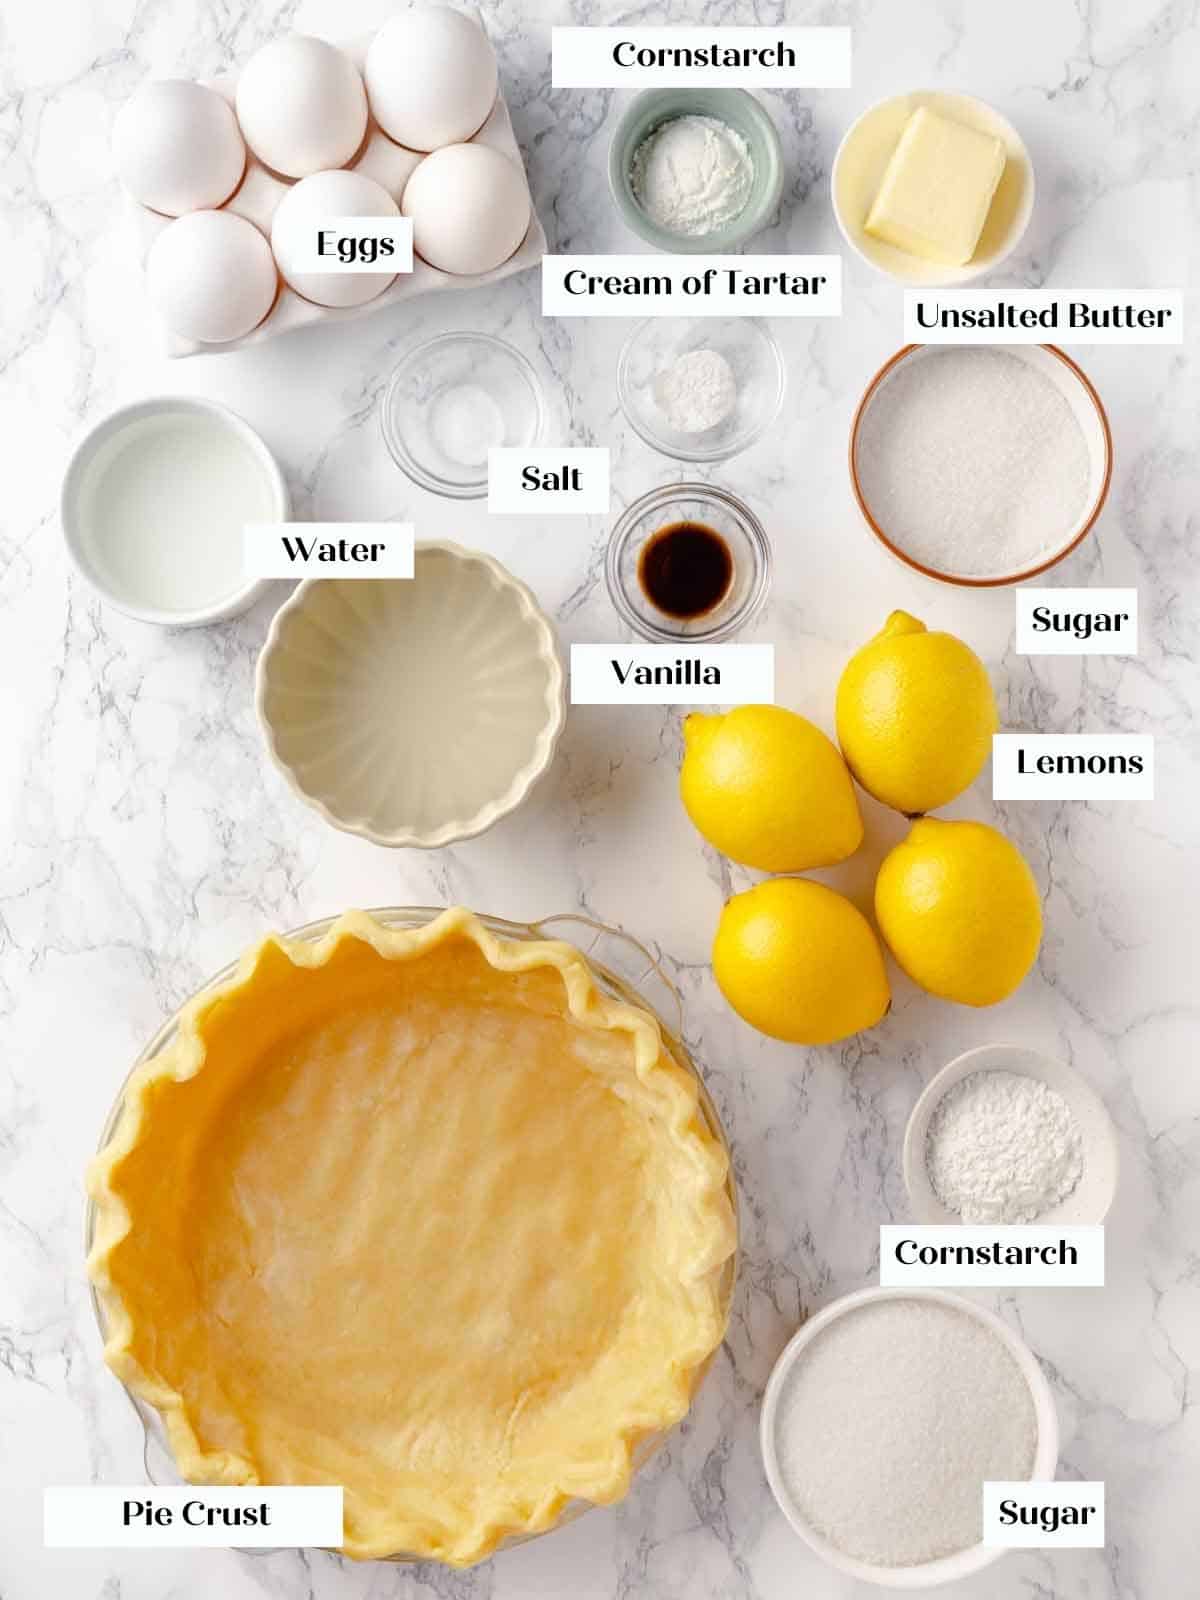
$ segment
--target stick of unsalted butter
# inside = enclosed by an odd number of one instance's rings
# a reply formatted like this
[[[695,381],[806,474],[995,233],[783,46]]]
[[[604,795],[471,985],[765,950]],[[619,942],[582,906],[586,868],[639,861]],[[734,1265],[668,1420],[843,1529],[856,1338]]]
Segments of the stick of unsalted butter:
[[[903,130],[865,224],[867,233],[908,253],[947,264],[966,265],[974,255],[1007,159],[1003,141],[921,107],[912,114]]]

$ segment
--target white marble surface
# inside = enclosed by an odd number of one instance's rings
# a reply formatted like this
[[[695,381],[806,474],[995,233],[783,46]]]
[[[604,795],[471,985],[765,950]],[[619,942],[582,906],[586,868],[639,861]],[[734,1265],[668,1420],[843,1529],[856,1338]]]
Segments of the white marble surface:
[[[1196,360],[1178,348],[1078,351],[1112,412],[1116,481],[1097,536],[1055,576],[1063,584],[1138,585],[1143,617],[1139,659],[1033,660],[1013,656],[1011,593],[971,595],[926,585],[890,564],[858,524],[845,475],[846,426],[863,384],[900,342],[900,292],[850,261],[841,321],[776,323],[791,372],[785,418],[758,447],[714,474],[756,506],[775,541],[775,597],[754,636],[777,643],[780,699],[829,726],[835,679],[846,654],[900,604],[963,634],[988,660],[1010,728],[1155,732],[1160,798],[1152,804],[991,804],[984,781],[952,811],[1000,821],[1029,854],[1044,895],[1047,935],[1037,971],[1014,999],[987,1014],[946,1007],[900,983],[887,1023],[840,1048],[803,1052],[756,1038],[719,1001],[706,960],[722,894],[747,880],[701,847],[676,801],[677,714],[585,708],[572,714],[553,776],[524,811],[476,842],[431,855],[385,852],[331,831],[292,797],[264,760],[251,706],[251,673],[272,605],[222,628],[169,636],[106,611],[68,571],[55,517],[57,481],[72,437],[116,402],[170,388],[228,400],[258,426],[284,462],[302,516],[399,519],[494,550],[536,589],[568,640],[614,636],[601,570],[607,519],[501,520],[416,493],[385,456],[376,411],[396,350],[418,332],[463,325],[504,334],[530,353],[550,382],[558,438],[610,445],[618,503],[674,474],[621,425],[613,387],[617,323],[540,320],[537,275],[248,351],[167,366],[155,353],[108,169],[107,130],[115,108],[146,72],[216,73],[287,24],[338,37],[372,25],[387,0],[10,2],[0,40],[5,286],[0,301],[0,415],[6,447],[0,516],[3,852],[0,881],[0,1589],[5,1600],[460,1597],[842,1597],[867,1593],[823,1569],[792,1537],[770,1499],[756,1452],[756,1404],[772,1361],[805,1312],[875,1279],[877,1223],[906,1214],[898,1161],[903,1122],[922,1084],[945,1059],[978,1042],[1012,1038],[1063,1054],[1084,1068],[1119,1122],[1124,1166],[1103,1291],[1017,1293],[1002,1308],[1043,1358],[1060,1403],[1063,1474],[1108,1481],[1108,1550],[1012,1556],[960,1589],[977,1600],[1167,1600],[1191,1591],[1199,1556],[1200,1415],[1190,1374],[1200,1363],[1200,1147],[1194,942],[1198,839],[1196,450],[1200,397]],[[82,1169],[114,1092],[139,1045],[193,985],[263,931],[352,905],[452,900],[517,917],[582,907],[658,943],[686,994],[687,1028],[729,1127],[744,1205],[745,1267],[728,1343],[689,1423],[623,1504],[469,1574],[348,1565],[320,1554],[43,1552],[39,1538],[41,1485],[139,1479],[140,1432],[100,1357],[81,1270]],[[855,88],[767,97],[783,134],[789,175],[783,212],[764,249],[835,250],[827,177],[840,131],[872,99],[918,84],[965,88],[994,101],[1025,134],[1039,177],[1033,227],[1004,281],[1067,286],[1179,286],[1197,221],[1195,85],[1200,74],[1200,27],[1193,4],[1147,0],[884,0],[839,5],[795,3],[786,20],[855,24]],[[621,97],[550,89],[548,24],[639,16],[612,3],[484,0],[540,211],[559,250],[629,250],[603,182],[606,146]],[[665,2],[644,9],[645,20],[772,21],[784,8]],[[863,897],[894,822],[870,807],[868,847],[833,879]]]

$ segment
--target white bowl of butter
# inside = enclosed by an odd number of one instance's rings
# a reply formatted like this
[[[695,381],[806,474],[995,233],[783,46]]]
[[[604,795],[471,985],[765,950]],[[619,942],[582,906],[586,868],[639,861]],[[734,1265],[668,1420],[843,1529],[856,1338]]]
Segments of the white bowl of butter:
[[[916,286],[959,286],[996,270],[1015,250],[1026,230],[1034,205],[1035,181],[1029,155],[1018,133],[997,110],[970,95],[921,89],[880,101],[861,114],[844,136],[835,159],[831,181],[833,209],[844,239],[857,256],[890,278]]]

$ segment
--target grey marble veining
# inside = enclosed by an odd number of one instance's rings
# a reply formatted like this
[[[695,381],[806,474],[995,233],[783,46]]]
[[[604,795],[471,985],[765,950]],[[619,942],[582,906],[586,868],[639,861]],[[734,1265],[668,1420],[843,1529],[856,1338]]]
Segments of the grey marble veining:
[[[906,1215],[898,1152],[907,1111],[936,1066],[973,1044],[1004,1038],[1061,1053],[1087,1071],[1119,1122],[1123,1163],[1103,1291],[1015,1292],[999,1303],[1045,1362],[1060,1404],[1063,1474],[1108,1481],[1109,1549],[1012,1556],[960,1589],[980,1600],[1182,1600],[1198,1566],[1200,1140],[1194,931],[1200,857],[1196,464],[1200,395],[1194,347],[1076,351],[1109,406],[1116,440],[1116,481],[1098,532],[1049,582],[1139,586],[1143,637],[1139,658],[1026,659],[1013,653],[1011,593],[966,594],[925,584],[889,562],[860,527],[845,476],[846,427],[865,381],[901,341],[900,292],[848,257],[842,319],[776,322],[791,382],[783,419],[757,447],[711,474],[755,505],[775,543],[774,596],[754,635],[777,644],[779,698],[829,727],[839,666],[897,605],[961,633],[986,657],[1010,728],[1154,732],[1160,797],[1152,804],[992,805],[984,781],[950,812],[1000,821],[1029,855],[1043,892],[1047,933],[1037,970],[1015,998],[985,1014],[944,1006],[897,981],[894,1011],[878,1029],[829,1050],[799,1051],[756,1037],[726,1010],[710,981],[707,947],[723,896],[750,880],[702,846],[678,806],[679,715],[647,709],[574,711],[553,773],[524,810],[481,839],[436,854],[388,853],[332,831],[294,799],[264,759],[250,701],[254,662],[278,595],[228,626],[169,636],[105,610],[69,572],[56,523],[57,484],[72,438],[116,402],[167,389],[227,400],[261,430],[284,464],[301,517],[396,518],[491,549],[533,586],[569,641],[614,637],[601,564],[608,519],[502,519],[425,496],[395,472],[379,437],[378,404],[398,349],[418,333],[465,326],[501,334],[526,350],[549,380],[555,438],[610,446],[616,504],[678,474],[621,424],[612,373],[623,322],[540,319],[536,274],[238,353],[168,365],[158,355],[107,162],[111,115],[143,75],[222,72],[284,26],[349,37],[385,16],[388,0],[5,4],[0,44],[5,290],[0,299],[0,420],[7,445],[0,512],[0,782],[7,846],[0,861],[0,1595],[7,1599],[425,1600],[713,1600],[866,1595],[810,1558],[773,1507],[758,1460],[757,1403],[773,1359],[807,1311],[875,1279],[877,1223]],[[451,900],[519,918],[582,907],[658,945],[684,996],[686,1028],[730,1133],[743,1205],[745,1263],[729,1336],[690,1419],[622,1503],[470,1573],[347,1564],[319,1554],[51,1553],[39,1546],[42,1484],[141,1479],[141,1430],[100,1356],[81,1270],[82,1167],[135,1051],[193,986],[261,933],[351,905]],[[1068,288],[1186,284],[1197,238],[1200,23],[1193,0],[927,0],[749,6],[483,1],[541,216],[558,250],[634,250],[606,194],[605,150],[623,96],[549,87],[549,24],[619,20],[853,22],[855,88],[766,95],[784,140],[789,182],[763,250],[836,251],[827,177],[840,132],[874,98],[921,84],[967,89],[997,103],[1026,136],[1040,183],[1032,228],[1001,281]],[[898,820],[867,804],[868,844],[829,879],[863,900]]]

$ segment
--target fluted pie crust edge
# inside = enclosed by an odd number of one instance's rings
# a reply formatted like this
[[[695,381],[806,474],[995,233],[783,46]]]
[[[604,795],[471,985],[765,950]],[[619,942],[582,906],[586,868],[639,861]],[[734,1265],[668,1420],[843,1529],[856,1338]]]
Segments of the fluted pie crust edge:
[[[501,939],[460,907],[417,929],[394,929],[350,911],[316,942],[270,937],[244,956],[230,978],[185,1006],[170,1044],[130,1076],[114,1133],[87,1173],[96,1218],[88,1267],[106,1325],[105,1360],[131,1393],[159,1411],[180,1475],[194,1484],[345,1483],[344,1553],[361,1559],[405,1555],[470,1566],[508,1537],[546,1531],[572,1499],[611,1504],[627,1491],[640,1443],[677,1423],[725,1329],[730,1260],[737,1246],[725,1154],[700,1115],[696,1080],[670,1057],[651,1014],[599,992],[585,958],[567,942]],[[282,995],[299,1016],[312,995],[317,1009],[288,1034]],[[467,1155],[438,1151],[456,1117]],[[320,1012],[326,988],[346,1001]]]

